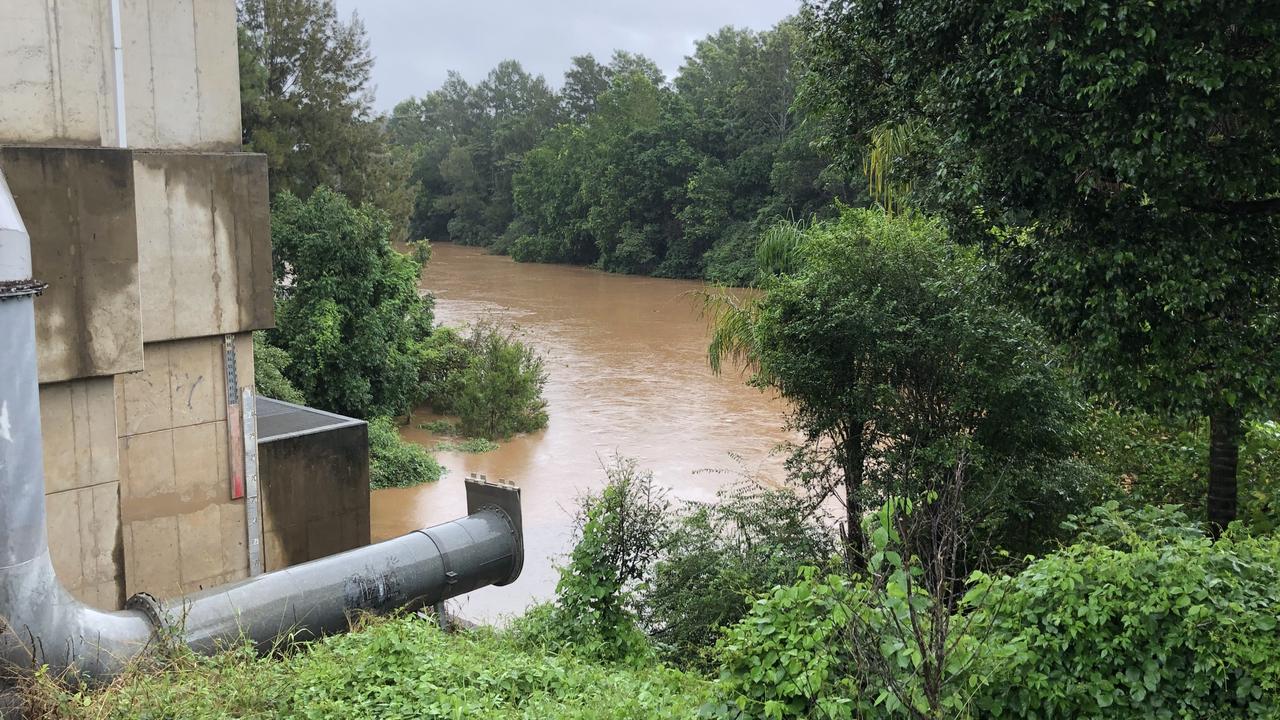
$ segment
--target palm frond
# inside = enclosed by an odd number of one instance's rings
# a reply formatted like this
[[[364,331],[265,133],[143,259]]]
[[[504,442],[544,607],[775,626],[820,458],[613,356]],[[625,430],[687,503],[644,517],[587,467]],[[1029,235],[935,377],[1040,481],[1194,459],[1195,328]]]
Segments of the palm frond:
[[[911,183],[897,180],[894,175],[894,166],[915,147],[920,128],[919,121],[909,121],[899,124],[885,124],[874,129],[863,168],[868,180],[868,191],[872,199],[883,207],[886,213],[891,214],[902,209],[904,200],[911,191]]]

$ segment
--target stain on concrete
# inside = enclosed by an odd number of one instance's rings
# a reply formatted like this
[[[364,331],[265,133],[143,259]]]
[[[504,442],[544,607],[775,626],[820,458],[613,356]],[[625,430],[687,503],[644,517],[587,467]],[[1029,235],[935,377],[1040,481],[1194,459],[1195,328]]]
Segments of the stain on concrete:
[[[142,369],[142,335],[138,273],[139,266],[131,150],[90,148],[4,146],[0,148],[0,160],[32,240],[33,276],[50,284],[36,305],[39,378],[42,383],[131,372]]]

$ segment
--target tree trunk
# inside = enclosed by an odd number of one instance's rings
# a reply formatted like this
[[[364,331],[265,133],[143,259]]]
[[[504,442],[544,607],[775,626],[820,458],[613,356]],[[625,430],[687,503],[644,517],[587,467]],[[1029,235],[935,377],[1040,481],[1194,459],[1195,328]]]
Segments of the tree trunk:
[[[1207,503],[1207,515],[1211,536],[1216,540],[1237,515],[1237,474],[1239,447],[1241,435],[1241,417],[1238,411],[1228,408],[1214,412],[1210,417],[1209,473]]]
[[[846,522],[846,562],[849,570],[854,573],[863,573],[866,569],[865,544],[861,522],[862,512],[860,498],[863,481],[865,454],[865,423],[853,423],[845,438],[844,466],[842,470],[844,474]]]

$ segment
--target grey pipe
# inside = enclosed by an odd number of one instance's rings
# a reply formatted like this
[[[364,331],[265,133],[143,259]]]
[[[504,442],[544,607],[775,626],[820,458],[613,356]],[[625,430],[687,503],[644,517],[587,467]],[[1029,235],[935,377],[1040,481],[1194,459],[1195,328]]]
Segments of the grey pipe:
[[[12,668],[47,666],[56,674],[67,672],[89,679],[109,679],[146,648],[161,630],[203,653],[247,637],[264,648],[291,631],[313,636],[346,630],[352,612],[424,606],[491,584],[504,585],[518,578],[524,557],[518,489],[467,480],[469,516],[391,540],[162,603],[145,594],[135,595],[126,610],[110,612],[93,609],[74,599],[58,581],[50,559],[47,537],[33,301],[43,286],[31,280],[29,240],[3,175],[0,171],[0,663]]]

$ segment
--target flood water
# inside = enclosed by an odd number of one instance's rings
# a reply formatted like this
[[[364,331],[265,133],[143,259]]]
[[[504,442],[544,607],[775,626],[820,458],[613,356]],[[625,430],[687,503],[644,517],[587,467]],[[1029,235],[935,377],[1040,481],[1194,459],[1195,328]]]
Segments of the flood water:
[[[523,338],[544,353],[548,380],[545,391],[550,421],[546,430],[502,442],[499,449],[484,454],[436,453],[449,472],[440,483],[414,488],[376,490],[372,496],[372,540],[379,541],[466,514],[463,480],[471,472],[512,481],[522,487],[526,556],[523,575],[509,587],[482,589],[453,603],[463,616],[488,621],[522,612],[531,602],[552,597],[557,577],[554,566],[568,552],[576,497],[605,483],[603,464],[615,453],[634,458],[679,500],[712,500],[720,487],[738,482],[742,473],[780,477],[781,459],[773,450],[784,438],[781,401],[748,386],[735,370],[714,376],[706,363],[707,325],[689,291],[703,287],[699,282],[614,275],[577,267],[517,263],[475,248],[438,243],[420,285],[436,296],[436,321],[456,327],[488,317],[518,325]],[[402,434],[431,448],[441,439],[417,428],[418,418]]]

